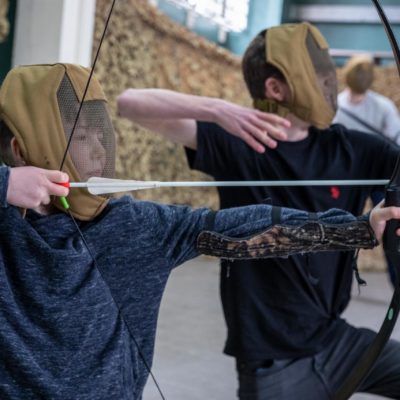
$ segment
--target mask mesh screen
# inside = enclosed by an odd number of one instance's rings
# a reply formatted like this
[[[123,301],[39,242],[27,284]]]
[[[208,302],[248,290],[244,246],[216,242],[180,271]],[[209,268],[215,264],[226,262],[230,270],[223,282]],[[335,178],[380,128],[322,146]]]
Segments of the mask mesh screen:
[[[327,49],[321,49],[310,31],[308,31],[306,42],[306,46],[309,53],[310,58],[314,66],[314,68],[317,74],[326,74],[330,72],[334,67],[334,65]]]
[[[328,49],[321,49],[310,31],[308,32],[306,40],[306,46],[316,74],[318,78],[318,83],[323,94],[327,102],[335,112],[337,108],[337,79],[335,66],[330,55],[329,54]]]
[[[86,181],[90,177],[94,176],[110,178],[114,177],[115,167],[115,137],[112,124],[105,101],[99,100],[84,101],[79,118],[69,149],[69,154],[79,174],[82,181]],[[67,141],[69,140],[80,105],[70,80],[65,74],[57,93],[57,99],[65,135]]]

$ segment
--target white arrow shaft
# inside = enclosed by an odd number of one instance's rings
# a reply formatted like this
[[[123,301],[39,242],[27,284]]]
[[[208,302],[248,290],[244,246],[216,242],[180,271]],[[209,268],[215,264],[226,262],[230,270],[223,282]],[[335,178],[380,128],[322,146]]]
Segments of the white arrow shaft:
[[[99,178],[90,178],[88,182],[70,182],[70,188],[88,188],[89,192],[93,194],[101,194],[137,190],[148,189],[162,187],[247,187],[251,186],[280,187],[289,186],[293,187],[298,186],[363,186],[367,185],[374,186],[383,186],[388,184],[389,180],[299,180],[267,181],[181,181],[176,182],[144,181],[122,180]]]

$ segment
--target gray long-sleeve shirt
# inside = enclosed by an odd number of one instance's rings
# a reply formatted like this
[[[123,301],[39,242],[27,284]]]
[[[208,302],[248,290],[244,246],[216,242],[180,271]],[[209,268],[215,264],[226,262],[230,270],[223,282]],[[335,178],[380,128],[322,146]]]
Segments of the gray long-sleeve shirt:
[[[95,221],[79,224],[91,253],[84,244],[71,219],[63,212],[45,217],[30,211],[24,219],[19,210],[7,204],[6,197],[9,172],[8,168],[0,168],[0,399],[79,399],[83,400],[140,399],[148,374],[134,341],[136,340],[149,366],[152,360],[157,319],[162,295],[169,275],[173,268],[198,255],[196,248],[197,235],[205,228],[208,209],[193,210],[184,206],[170,206],[133,200],[130,196],[112,201]],[[217,212],[213,230],[231,236],[247,236],[271,226],[271,206],[259,205]],[[352,215],[338,210],[319,214],[320,220],[330,224],[356,220]],[[282,208],[282,224],[299,224],[307,220],[308,213]]]

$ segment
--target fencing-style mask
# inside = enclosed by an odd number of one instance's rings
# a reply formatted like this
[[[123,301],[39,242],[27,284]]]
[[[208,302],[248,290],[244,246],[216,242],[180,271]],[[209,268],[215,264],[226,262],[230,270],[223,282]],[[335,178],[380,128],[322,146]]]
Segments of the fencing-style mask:
[[[276,67],[283,75],[289,87],[291,97],[285,104],[278,103],[273,100],[255,100],[255,107],[284,116],[290,113],[318,128],[325,129],[331,124],[337,109],[337,83],[335,66],[328,52],[328,45],[325,39],[317,28],[308,23],[286,24],[268,29],[266,33],[266,62]]]
[[[90,71],[83,67],[71,64],[55,64],[53,65],[37,65],[17,67],[10,71],[4,81],[0,90],[0,117],[7,125],[16,138],[21,149],[24,160],[29,165],[47,169],[59,169],[67,146],[89,76]],[[64,165],[63,170],[68,173],[71,181],[85,181],[92,176],[113,177],[115,165],[115,137],[106,102],[106,98],[98,81],[92,77]],[[107,197],[90,195],[86,189],[72,189],[68,197],[71,214],[81,220],[92,220],[101,212],[107,203]],[[56,198],[53,204],[59,209],[64,210]]]
[[[373,82],[374,76],[374,68],[373,59],[368,55],[358,55],[351,57],[344,67],[344,71],[345,81],[347,85],[351,90],[353,92],[357,94],[364,94],[371,86]]]

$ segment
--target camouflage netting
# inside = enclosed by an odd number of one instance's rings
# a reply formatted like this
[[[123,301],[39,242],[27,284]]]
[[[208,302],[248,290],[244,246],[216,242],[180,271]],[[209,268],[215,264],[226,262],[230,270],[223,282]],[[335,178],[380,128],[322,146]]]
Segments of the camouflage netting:
[[[115,97],[128,87],[142,88],[153,87],[172,89],[188,93],[224,98],[243,103],[251,104],[245,94],[245,86],[241,79],[240,61],[228,52],[191,33],[184,28],[172,22],[144,0],[128,0],[121,2],[117,2],[102,50],[96,73],[101,82],[110,101],[118,138],[117,177],[150,180],[198,180],[211,179],[204,175],[189,171],[182,147],[171,143],[158,136],[138,127],[128,121],[115,117]],[[164,202],[181,203],[218,208],[218,203],[215,189],[181,189],[177,190],[172,188],[137,192],[135,196],[142,199],[151,199]],[[94,46],[96,50],[98,45],[110,4],[109,0],[99,0],[97,6],[96,30]]]
[[[128,87],[143,88],[153,87],[171,89],[192,94],[219,97],[245,105],[251,104],[241,77],[240,60],[227,51],[194,34],[171,20],[149,4],[147,0],[126,0],[117,2],[96,69],[96,74],[101,82],[109,99],[118,138],[117,177],[124,178],[150,180],[203,180],[211,178],[199,173],[191,172],[188,168],[182,147],[168,142],[162,138],[116,116],[115,107],[115,97]],[[218,207],[216,189],[175,189],[171,188],[135,192],[136,198],[198,206]],[[398,89],[398,76],[395,68],[377,68],[376,77],[373,89],[393,99],[400,107],[400,93]],[[110,0],[97,0],[96,24],[94,46],[94,52],[98,46],[110,5]],[[375,268],[377,265],[384,266],[380,254],[376,257],[362,256],[362,266]],[[338,74],[341,82],[341,70]]]
[[[1,0],[0,3],[0,43],[5,41],[8,36],[10,27],[9,22],[7,18],[7,14],[9,6],[9,0]]]

